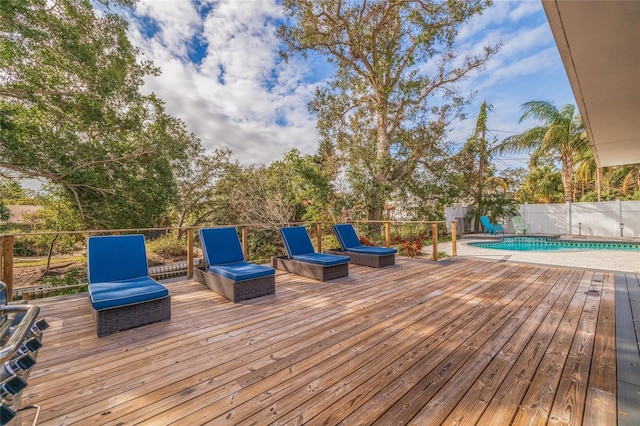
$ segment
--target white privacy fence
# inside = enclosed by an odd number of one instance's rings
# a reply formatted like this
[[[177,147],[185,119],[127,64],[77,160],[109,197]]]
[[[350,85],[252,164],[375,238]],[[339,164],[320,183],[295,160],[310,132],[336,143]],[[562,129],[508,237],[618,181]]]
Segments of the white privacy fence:
[[[529,228],[529,232],[533,234],[565,234],[606,237],[640,237],[640,201],[610,201],[608,202],[549,204],[527,204],[519,205],[519,213],[524,219]],[[446,221],[456,220],[460,233],[466,233],[473,232],[472,225],[468,219],[464,219],[466,214],[466,207],[449,207],[445,209]],[[495,222],[500,222],[504,225],[507,232],[513,232],[513,227],[510,218],[490,218]]]

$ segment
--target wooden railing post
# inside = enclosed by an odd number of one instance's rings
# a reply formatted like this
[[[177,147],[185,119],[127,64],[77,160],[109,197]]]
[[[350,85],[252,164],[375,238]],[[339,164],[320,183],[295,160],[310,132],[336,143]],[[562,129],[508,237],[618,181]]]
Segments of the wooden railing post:
[[[2,281],[6,284],[7,288],[7,301],[12,301],[13,295],[13,260],[14,236],[3,236],[2,239]]]
[[[456,221],[452,221],[451,223],[452,243],[452,257],[458,256],[457,255],[457,251],[456,240],[457,236]]]
[[[388,222],[385,222],[385,245],[386,247],[390,247],[390,222],[386,221]]]
[[[241,229],[241,237],[242,249],[245,260],[249,261],[248,245],[247,230],[247,226],[243,226]]]
[[[193,277],[194,258],[193,247],[194,240],[193,237],[193,229],[188,227],[187,232],[187,277]]]
[[[317,243],[317,251],[318,253],[322,253],[322,228],[320,223],[316,223]]]
[[[433,247],[432,260],[437,262],[438,258],[437,241],[438,237],[438,233],[437,224],[433,222],[432,227],[432,237]]]

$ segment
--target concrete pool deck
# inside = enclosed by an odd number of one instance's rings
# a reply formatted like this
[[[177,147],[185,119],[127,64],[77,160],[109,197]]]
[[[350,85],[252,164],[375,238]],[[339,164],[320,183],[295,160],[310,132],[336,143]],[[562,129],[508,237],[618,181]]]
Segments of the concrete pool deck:
[[[640,273],[640,252],[616,250],[590,250],[568,251],[520,251],[489,249],[470,246],[469,242],[486,241],[493,237],[481,235],[466,235],[462,238],[457,240],[457,257],[478,258],[497,261],[560,266],[598,270],[620,272]],[[600,240],[613,241],[628,241],[639,242],[639,238],[602,238],[587,236],[588,241]],[[437,250],[452,255],[451,242],[440,242]],[[563,236],[564,239],[584,240],[584,237]],[[424,254],[431,254],[431,246],[421,249]]]

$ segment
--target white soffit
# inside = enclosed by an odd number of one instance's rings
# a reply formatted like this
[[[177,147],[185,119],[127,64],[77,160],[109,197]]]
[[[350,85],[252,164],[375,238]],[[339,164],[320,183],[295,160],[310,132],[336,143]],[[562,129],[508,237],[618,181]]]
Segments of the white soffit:
[[[600,167],[640,163],[640,1],[571,1],[541,0],[565,68],[597,162]]]

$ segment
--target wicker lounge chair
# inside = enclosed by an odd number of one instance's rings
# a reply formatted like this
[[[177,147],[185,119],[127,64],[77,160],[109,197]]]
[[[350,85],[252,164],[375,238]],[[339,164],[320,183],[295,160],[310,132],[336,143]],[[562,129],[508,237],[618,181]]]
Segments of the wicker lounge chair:
[[[315,252],[310,238],[304,226],[280,228],[280,232],[287,252],[287,257],[272,257],[272,264],[274,268],[315,279],[321,281],[325,281],[348,276],[348,265],[350,261],[350,257]]]
[[[524,235],[529,229],[528,225],[525,222],[523,217],[519,216],[515,216],[511,218],[514,229],[514,233],[517,234],[521,231],[522,231]]]
[[[237,231],[234,227],[224,227],[222,228],[205,228],[199,230],[199,235],[202,246],[205,262],[205,270],[194,268],[194,279],[214,291],[235,303],[244,300],[269,295],[275,293],[275,269],[245,261]]]
[[[341,247],[341,251],[333,250],[327,250],[326,253],[333,254],[341,254],[350,257],[351,263],[366,266],[379,268],[394,265],[397,251],[395,248],[365,246],[361,244],[353,225],[349,224],[335,224],[332,227]]]
[[[481,222],[484,228],[484,233],[491,233],[495,235],[498,232],[502,232],[502,234],[504,234],[503,225],[498,223],[493,225],[487,216],[481,216]]]
[[[87,266],[88,290],[98,337],[103,337],[113,332],[159,321],[165,321],[171,319],[171,309],[170,296],[167,288],[149,277],[144,235],[116,235],[114,236],[93,236],[88,239],[88,262]]]

